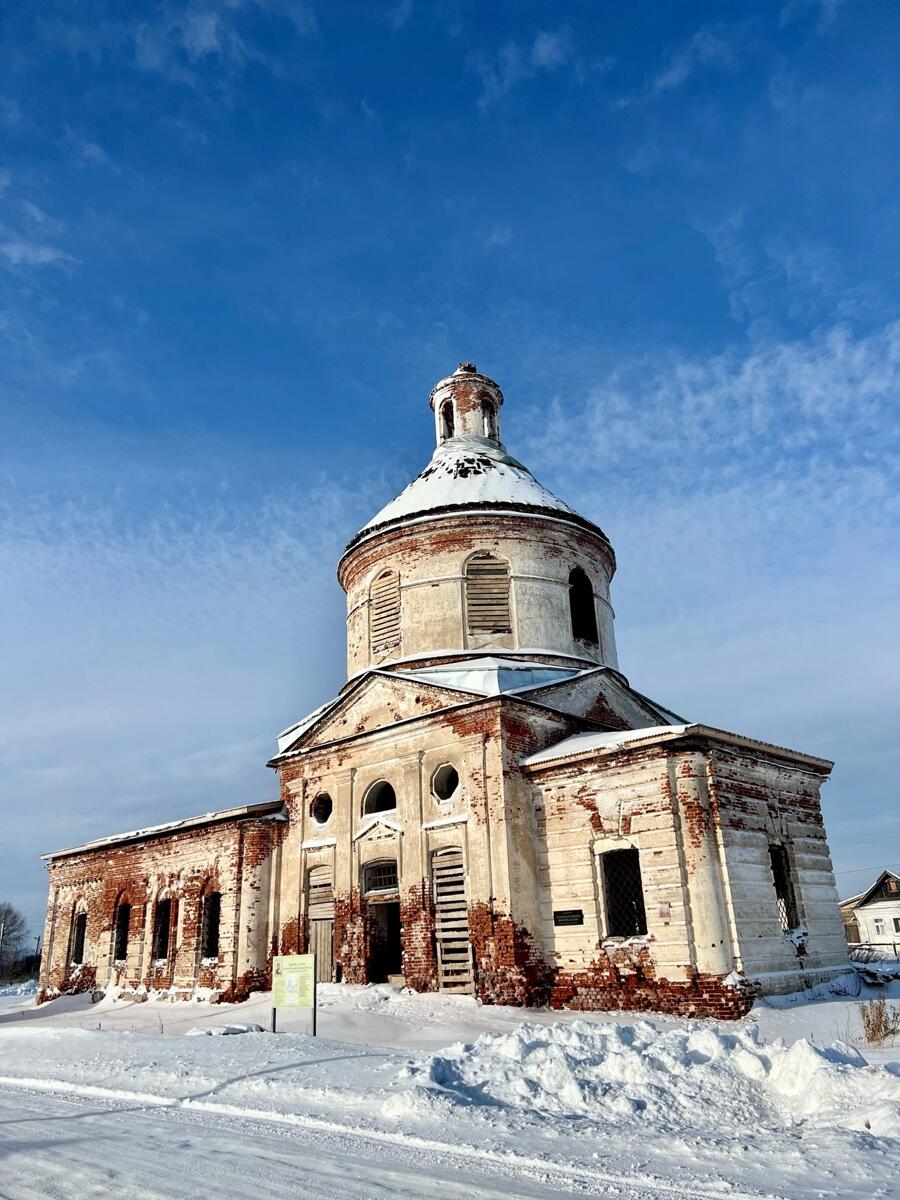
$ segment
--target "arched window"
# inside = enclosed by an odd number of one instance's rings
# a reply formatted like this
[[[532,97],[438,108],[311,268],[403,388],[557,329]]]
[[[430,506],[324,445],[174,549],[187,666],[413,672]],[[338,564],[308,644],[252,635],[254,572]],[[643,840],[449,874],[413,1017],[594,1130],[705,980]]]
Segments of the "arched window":
[[[498,435],[496,412],[495,406],[490,401],[483,401],[481,406],[483,429],[484,437],[497,441]]]
[[[206,959],[219,958],[219,939],[221,904],[221,893],[215,890],[209,890],[203,895],[201,914],[201,958]]]
[[[152,945],[152,958],[157,961],[168,959],[171,920],[172,914],[172,902],[170,898],[165,898],[157,901],[155,908]]]
[[[579,567],[574,567],[569,576],[569,598],[572,633],[574,638],[597,646],[599,642],[593,587],[586,573]]]
[[[470,558],[465,569],[466,620],[469,634],[502,634],[511,632],[510,598],[509,593],[509,568],[505,562],[487,552],[480,552]]]
[[[365,795],[363,806],[363,811],[365,815],[397,809],[397,804],[395,791],[391,784],[384,780],[380,780],[370,786]]]
[[[114,939],[113,958],[117,963],[126,960],[128,952],[129,931],[132,911],[131,904],[125,899],[120,899],[115,910]]]
[[[441,441],[454,437],[455,432],[455,416],[452,400],[445,400],[440,407],[440,419]]]
[[[81,965],[84,961],[86,937],[87,913],[81,904],[73,913],[72,927],[70,938],[70,963],[74,965]]]
[[[401,601],[399,576],[396,571],[386,570],[379,574],[370,586],[370,641],[372,654],[382,654],[392,649],[399,648],[401,641],[400,613]]]

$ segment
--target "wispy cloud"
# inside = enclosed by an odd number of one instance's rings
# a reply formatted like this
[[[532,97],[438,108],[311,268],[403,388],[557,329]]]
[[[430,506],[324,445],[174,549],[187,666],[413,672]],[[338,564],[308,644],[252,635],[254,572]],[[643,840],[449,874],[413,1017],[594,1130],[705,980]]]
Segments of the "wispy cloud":
[[[651,79],[644,90],[635,95],[622,95],[615,102],[615,107],[624,108],[634,103],[651,101],[686,84],[692,77],[703,71],[731,72],[736,68],[740,49],[744,35],[743,27],[728,27],[717,25],[700,27],[687,41],[669,49],[665,54],[663,65]]]
[[[12,267],[29,267],[50,266],[65,267],[75,262],[74,256],[50,244],[36,242],[0,229],[0,254]]]
[[[414,8],[414,0],[399,0],[399,2],[390,7],[385,15],[385,19],[390,27],[397,33],[406,26],[412,15]]]
[[[489,58],[480,52],[470,55],[468,65],[481,78],[482,90],[478,104],[484,110],[509,95],[516,86],[542,72],[554,72],[572,57],[572,40],[570,31],[566,26],[554,31],[539,31],[529,47],[510,42],[501,47],[495,57]]]

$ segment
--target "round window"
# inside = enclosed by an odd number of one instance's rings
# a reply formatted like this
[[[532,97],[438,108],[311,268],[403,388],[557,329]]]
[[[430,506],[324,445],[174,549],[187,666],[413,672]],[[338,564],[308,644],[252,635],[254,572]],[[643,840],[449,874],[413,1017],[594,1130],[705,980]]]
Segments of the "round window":
[[[331,797],[325,793],[321,793],[313,799],[310,809],[310,814],[313,820],[318,824],[324,824],[328,821],[332,814],[333,808],[333,803]]]
[[[451,764],[444,764],[436,770],[432,779],[432,789],[435,796],[442,801],[449,800],[455,793],[459,785],[459,776],[457,771]]]

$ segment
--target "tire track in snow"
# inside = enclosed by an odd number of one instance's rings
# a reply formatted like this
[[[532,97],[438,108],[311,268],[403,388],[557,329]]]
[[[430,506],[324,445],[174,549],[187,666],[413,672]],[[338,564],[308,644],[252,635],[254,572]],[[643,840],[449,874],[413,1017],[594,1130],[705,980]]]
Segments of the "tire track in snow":
[[[55,1080],[0,1075],[0,1085],[33,1094],[42,1093],[63,1097],[68,1101],[95,1099],[105,1101],[113,1113],[124,1111],[116,1105],[127,1104],[185,1114],[208,1115],[228,1120],[276,1126],[370,1143],[379,1148],[387,1147],[472,1164],[496,1174],[504,1171],[504,1177],[540,1179],[555,1187],[576,1185],[579,1193],[615,1195],[621,1200],[784,1200],[778,1193],[738,1191],[726,1183],[720,1187],[693,1181],[688,1186],[650,1176],[626,1176],[496,1149],[485,1150],[471,1145],[453,1144],[398,1131],[373,1129],[297,1113],[286,1113],[187,1097],[169,1097],[156,1094]],[[510,1197],[508,1189],[498,1194]]]

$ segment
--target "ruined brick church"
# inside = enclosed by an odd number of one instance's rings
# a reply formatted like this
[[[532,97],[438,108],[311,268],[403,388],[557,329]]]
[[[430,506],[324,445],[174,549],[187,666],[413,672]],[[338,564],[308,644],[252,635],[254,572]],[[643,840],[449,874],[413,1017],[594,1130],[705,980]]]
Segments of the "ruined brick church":
[[[846,969],[846,949],[818,794],[833,765],[826,760],[685,719],[635,690],[618,666],[610,591],[616,556],[604,532],[542,486],[500,441],[501,389],[467,362],[430,393],[438,446],[422,473],[350,540],[337,569],[346,597],[348,680],[338,695],[281,733],[270,765],[280,775],[280,798],[112,836],[45,856],[50,885],[40,997],[87,989],[237,999],[268,985],[272,954],[315,950],[320,979],[357,983],[397,980],[416,990],[472,993],[485,1003],[542,1004],[740,1016],[757,993],[789,991]]]

